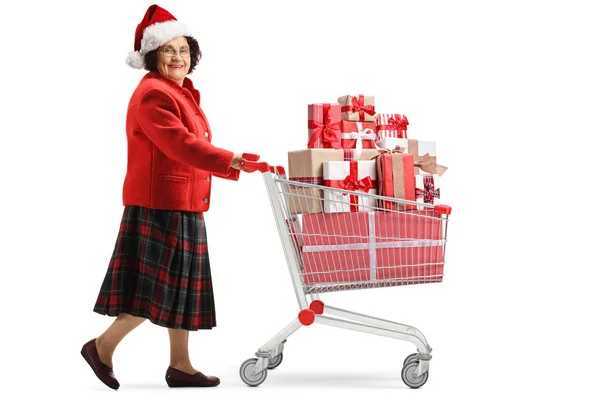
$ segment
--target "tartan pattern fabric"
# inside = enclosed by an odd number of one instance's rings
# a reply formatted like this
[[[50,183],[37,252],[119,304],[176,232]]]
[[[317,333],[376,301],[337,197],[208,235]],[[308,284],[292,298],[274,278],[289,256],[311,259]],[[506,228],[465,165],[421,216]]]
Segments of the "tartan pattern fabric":
[[[294,178],[289,178],[290,181],[295,181],[308,184],[318,185],[323,186],[323,178],[321,177],[292,177]],[[306,189],[306,187],[297,185],[289,184],[289,188],[292,189]]]
[[[354,160],[355,156],[355,149],[344,149],[344,161],[350,161]]]
[[[125,206],[114,250],[94,308],[94,312],[111,316],[118,316],[121,312],[145,318],[158,325],[169,328],[190,330],[209,329],[216,326],[216,320],[213,291],[207,245],[205,223],[201,213],[151,209],[139,206]]]
[[[434,180],[432,175],[423,175],[424,189],[416,188],[416,199],[423,198],[424,203],[434,204],[434,198],[440,198],[440,189],[435,187]]]
[[[290,177],[289,180],[303,183],[319,185],[323,185],[323,177]]]

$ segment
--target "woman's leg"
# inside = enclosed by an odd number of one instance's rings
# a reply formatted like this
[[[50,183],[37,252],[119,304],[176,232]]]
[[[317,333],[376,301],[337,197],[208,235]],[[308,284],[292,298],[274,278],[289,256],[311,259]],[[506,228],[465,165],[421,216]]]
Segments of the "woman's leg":
[[[188,341],[189,337],[189,331],[182,329],[169,329],[170,347],[170,367],[177,369],[191,375],[198,373],[192,366],[189,355]]]
[[[97,338],[96,339],[96,346],[98,353],[101,362],[111,367],[112,367],[112,356],[117,346],[125,336],[146,320],[143,318],[134,316],[125,313],[121,313],[106,331]]]

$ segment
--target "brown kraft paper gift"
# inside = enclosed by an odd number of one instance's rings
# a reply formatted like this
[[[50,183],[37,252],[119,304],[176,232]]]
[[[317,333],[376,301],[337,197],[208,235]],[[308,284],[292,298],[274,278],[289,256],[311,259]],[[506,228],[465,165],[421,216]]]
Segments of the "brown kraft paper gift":
[[[318,213],[323,212],[323,190],[316,188],[304,188],[293,185],[293,181],[318,185],[323,186],[323,161],[349,161],[354,159],[355,153],[355,149],[306,149],[288,152],[288,178],[291,182],[289,205],[291,213]],[[363,149],[358,160],[369,160],[378,155],[379,151],[376,149]]]

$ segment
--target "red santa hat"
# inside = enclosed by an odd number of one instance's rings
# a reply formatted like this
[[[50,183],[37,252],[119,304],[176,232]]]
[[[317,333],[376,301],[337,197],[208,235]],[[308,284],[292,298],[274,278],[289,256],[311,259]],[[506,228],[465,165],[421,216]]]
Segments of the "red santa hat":
[[[164,9],[157,5],[151,5],[148,9],[142,21],[137,27],[135,34],[134,51],[130,52],[127,57],[126,62],[130,67],[140,69],[144,67],[144,56],[149,52],[157,49],[165,43],[174,39],[185,36],[191,36],[191,32],[188,27],[178,21],[174,16]]]

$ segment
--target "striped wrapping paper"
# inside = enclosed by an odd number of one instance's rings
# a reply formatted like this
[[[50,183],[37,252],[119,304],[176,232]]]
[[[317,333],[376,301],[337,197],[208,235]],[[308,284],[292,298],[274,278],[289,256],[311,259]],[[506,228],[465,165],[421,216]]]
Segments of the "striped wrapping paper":
[[[409,123],[407,117],[402,114],[376,114],[376,129],[377,141],[387,137],[396,138],[407,138],[407,127]]]
[[[336,103],[332,104],[326,103],[308,104],[308,148],[333,148],[337,149],[341,148],[340,137],[341,105]]]

